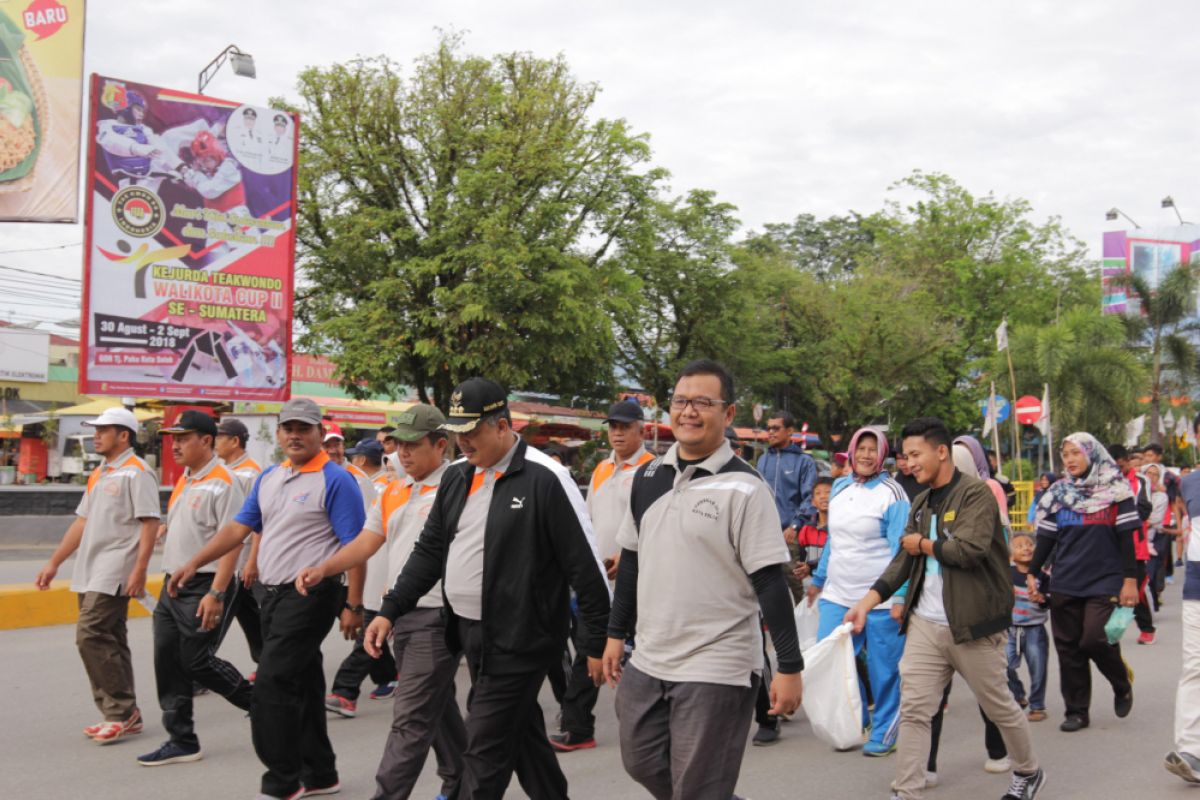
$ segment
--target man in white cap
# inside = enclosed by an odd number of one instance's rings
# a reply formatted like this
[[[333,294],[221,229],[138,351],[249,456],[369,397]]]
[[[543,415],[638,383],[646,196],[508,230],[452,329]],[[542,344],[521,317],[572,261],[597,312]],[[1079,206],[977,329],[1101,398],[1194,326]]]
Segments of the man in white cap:
[[[47,590],[64,560],[78,551],[70,589],[78,594],[79,614],[75,640],[91,685],[94,702],[105,718],[102,722],[85,728],[83,733],[99,744],[106,745],[142,731],[143,722],[135,697],[133,671],[126,626],[129,599],[144,594],[148,567],[157,534],[160,511],[158,481],[154,470],[133,451],[139,425],[133,413],[126,408],[112,408],[83,424],[94,428],[95,451],[105,459],[91,474],[74,520],[53,555],[34,581],[40,590]]]

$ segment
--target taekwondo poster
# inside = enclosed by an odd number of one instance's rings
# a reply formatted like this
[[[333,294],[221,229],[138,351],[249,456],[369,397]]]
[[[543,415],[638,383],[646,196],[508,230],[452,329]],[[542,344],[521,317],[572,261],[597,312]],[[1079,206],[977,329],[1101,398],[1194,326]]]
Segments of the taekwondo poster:
[[[85,5],[84,0],[0,0],[0,221],[75,222],[78,218],[79,138],[83,76]]]
[[[81,394],[224,400],[285,400],[289,397],[294,254],[295,196],[298,116],[285,112],[93,75],[91,84],[85,224],[84,299],[81,338],[87,345],[80,371]]]

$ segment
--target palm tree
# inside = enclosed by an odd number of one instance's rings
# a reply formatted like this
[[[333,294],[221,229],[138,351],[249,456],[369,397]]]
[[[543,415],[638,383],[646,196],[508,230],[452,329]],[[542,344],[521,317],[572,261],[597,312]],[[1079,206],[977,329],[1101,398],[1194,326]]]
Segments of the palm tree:
[[[1067,311],[1054,324],[1016,326],[1009,338],[1019,392],[1041,396],[1043,383],[1050,385],[1051,417],[1057,436],[1077,431],[1088,431],[1107,441],[1122,434],[1123,422],[1132,416],[1136,408],[1136,400],[1145,385],[1146,371],[1139,358],[1127,345],[1126,327],[1118,316],[1104,314],[1094,306],[1083,306]],[[997,353],[989,371],[994,376],[1007,378],[1007,368],[1004,356]]]
[[[1188,262],[1177,265],[1160,281],[1157,289],[1152,289],[1143,277],[1131,272],[1113,279],[1112,283],[1125,289],[1136,296],[1140,314],[1125,314],[1131,341],[1143,350],[1150,370],[1150,441],[1160,445],[1162,441],[1161,421],[1163,397],[1175,392],[1186,392],[1200,373],[1197,348],[1193,338],[1200,329],[1200,322],[1197,318],[1197,292],[1200,287],[1200,265]]]

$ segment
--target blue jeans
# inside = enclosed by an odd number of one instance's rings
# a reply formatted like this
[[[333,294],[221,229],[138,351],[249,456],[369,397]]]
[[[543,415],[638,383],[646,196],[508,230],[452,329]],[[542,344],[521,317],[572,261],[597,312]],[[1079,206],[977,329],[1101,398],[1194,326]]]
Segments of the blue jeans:
[[[856,653],[860,651],[865,643],[867,647],[866,661],[868,674],[875,703],[870,741],[876,745],[890,746],[896,743],[898,733],[900,694],[899,662],[903,653],[905,638],[900,632],[899,623],[892,619],[888,609],[877,609],[868,613],[864,631],[852,637]],[[823,599],[818,601],[819,616],[818,629],[818,641],[826,637],[841,624],[849,608]],[[868,722],[868,706],[864,687],[860,684],[864,728]]]
[[[1007,649],[1008,666],[1007,670],[1009,687],[1015,699],[1022,704],[1026,701],[1025,689],[1018,674],[1018,669],[1023,656],[1030,673],[1030,692],[1028,698],[1030,709],[1045,710],[1045,699],[1049,642],[1045,624],[1030,625],[1014,626],[1010,628]]]

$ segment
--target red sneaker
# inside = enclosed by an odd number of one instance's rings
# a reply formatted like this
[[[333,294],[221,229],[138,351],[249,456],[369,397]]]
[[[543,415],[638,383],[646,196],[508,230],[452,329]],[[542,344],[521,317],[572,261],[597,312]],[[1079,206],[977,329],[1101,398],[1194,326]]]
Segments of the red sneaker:
[[[107,722],[90,738],[99,745],[107,745],[126,737],[142,733],[143,727],[140,711],[136,710],[129,719],[122,722]]]
[[[329,711],[345,718],[354,718],[356,715],[356,703],[352,701],[335,694],[329,694],[325,700],[325,707]]]
[[[1156,634],[1153,632],[1142,632],[1137,639],[1137,644],[1142,645],[1150,645],[1155,643],[1156,639]]]
[[[595,748],[597,744],[594,737],[582,737],[572,733],[564,732],[565,733],[553,734],[548,737],[551,745],[553,749],[559,752],[569,752],[578,750]]]

